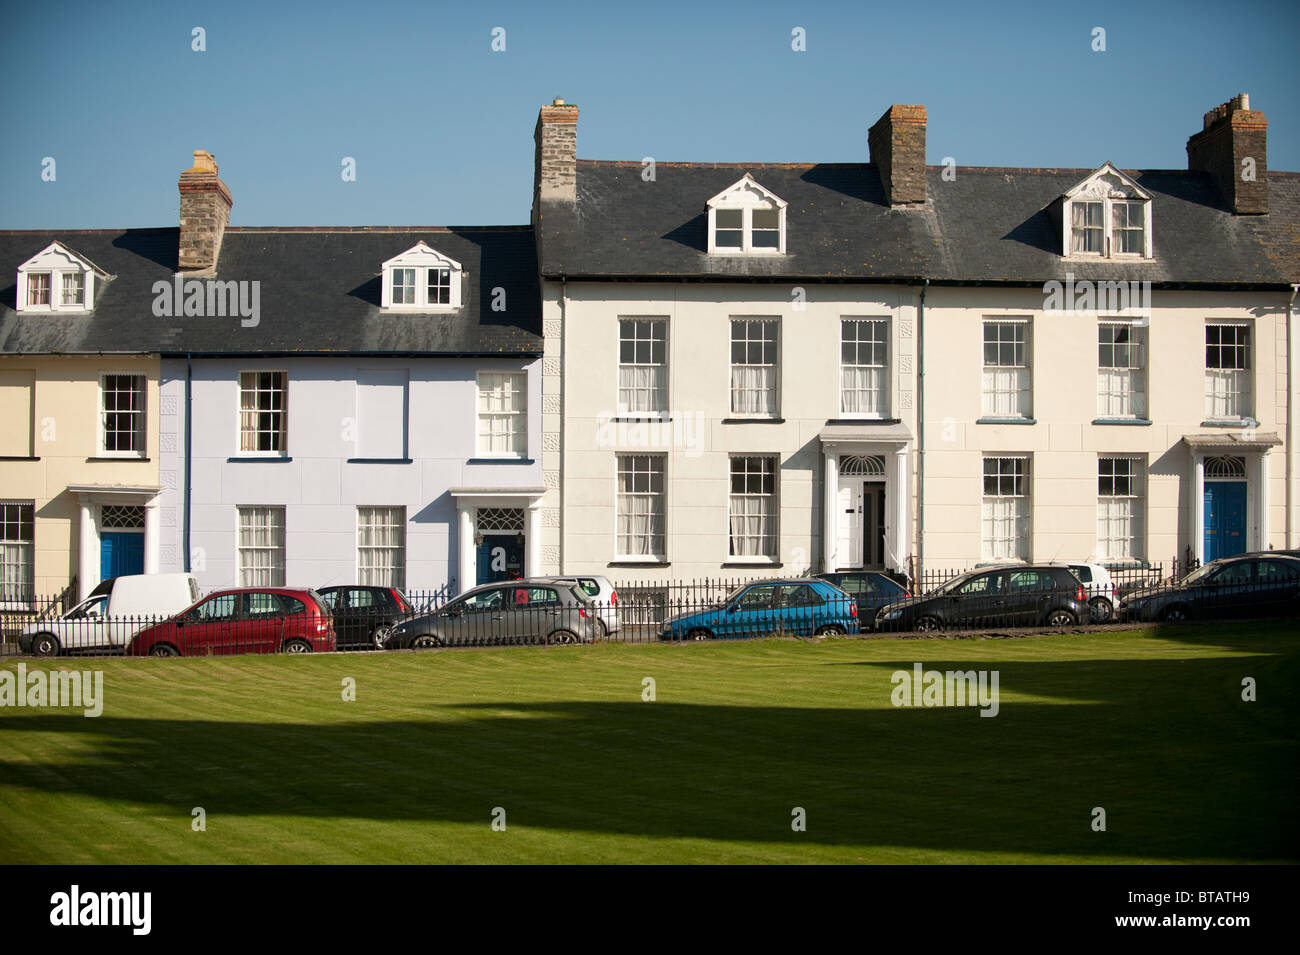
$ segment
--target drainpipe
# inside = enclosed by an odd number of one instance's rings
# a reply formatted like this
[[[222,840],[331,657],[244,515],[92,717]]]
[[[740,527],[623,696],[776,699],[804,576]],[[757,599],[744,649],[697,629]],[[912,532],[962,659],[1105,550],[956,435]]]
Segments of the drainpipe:
[[[191,462],[192,440],[192,371],[191,356],[188,352],[186,358],[185,411],[184,469],[185,477],[183,511],[183,567],[188,574],[191,570],[190,526],[191,504]]]
[[[1296,469],[1296,436],[1295,419],[1297,414],[1296,397],[1300,390],[1297,386],[1296,325],[1297,318],[1295,308],[1297,294],[1300,294],[1300,283],[1292,283],[1287,313],[1287,333],[1288,387],[1286,441],[1286,497],[1285,540],[1288,547],[1295,547],[1297,542],[1294,515],[1297,505],[1295,493]]]
[[[567,421],[566,417],[569,343],[567,321],[567,275],[561,277],[560,300],[559,299],[561,331],[560,340],[561,344],[560,405],[560,429],[558,437],[559,452],[561,461],[558,475],[559,511],[559,527],[557,547],[559,559],[558,572],[566,573],[566,543],[567,539],[565,462],[566,454]]]
[[[917,524],[917,580],[924,580],[925,486],[925,336],[925,303],[929,282],[928,278],[923,280],[918,312],[917,333],[917,411],[918,433]]]

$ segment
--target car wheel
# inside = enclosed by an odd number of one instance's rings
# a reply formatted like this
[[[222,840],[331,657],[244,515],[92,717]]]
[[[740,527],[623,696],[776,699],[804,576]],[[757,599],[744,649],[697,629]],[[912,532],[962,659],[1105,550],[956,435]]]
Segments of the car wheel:
[[[1060,609],[1050,613],[1047,618],[1047,625],[1055,627],[1062,627],[1076,625],[1077,619],[1074,613],[1068,610]]]
[[[937,632],[943,630],[942,622],[937,618],[927,615],[919,618],[914,625],[914,629],[919,632]]]
[[[374,630],[371,634],[371,641],[376,649],[383,649],[386,642],[392,632],[392,627],[387,625],[381,625]]]
[[[419,650],[440,648],[442,644],[441,640],[436,636],[431,634],[421,634],[412,639],[410,646],[413,649],[421,649]]]
[[[823,626],[816,630],[816,636],[844,635],[846,632],[845,628],[839,625],[832,624]]]
[[[32,651],[33,655],[43,657],[54,656],[59,653],[60,645],[58,640],[53,634],[47,633],[40,633],[33,638]]]
[[[309,653],[313,652],[310,643],[301,639],[291,639],[285,643],[283,649],[285,653]]]
[[[1091,618],[1092,623],[1107,623],[1114,617],[1114,608],[1110,601],[1103,597],[1095,597],[1089,603]]]
[[[567,630],[558,630],[548,635],[546,643],[550,644],[567,645],[576,644],[580,642],[576,634]]]
[[[1175,604],[1166,608],[1160,615],[1160,620],[1167,622],[1181,622],[1190,619],[1190,614],[1186,606],[1181,604]]]
[[[698,628],[691,631],[687,634],[688,639],[696,641],[704,641],[712,638],[712,633],[706,629]]]
[[[160,643],[151,647],[149,651],[149,655],[155,657],[174,657],[179,656],[178,650],[170,644]]]

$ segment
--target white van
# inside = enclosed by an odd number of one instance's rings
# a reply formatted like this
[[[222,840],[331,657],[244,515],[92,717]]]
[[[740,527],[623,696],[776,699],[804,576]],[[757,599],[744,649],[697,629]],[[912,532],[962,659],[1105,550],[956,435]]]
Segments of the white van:
[[[33,623],[25,627],[19,638],[20,651],[40,656],[53,656],[61,652],[91,650],[122,650],[140,630],[167,619],[194,604],[201,595],[194,575],[186,573],[165,574],[125,575],[104,581],[84,600],[60,618]]]

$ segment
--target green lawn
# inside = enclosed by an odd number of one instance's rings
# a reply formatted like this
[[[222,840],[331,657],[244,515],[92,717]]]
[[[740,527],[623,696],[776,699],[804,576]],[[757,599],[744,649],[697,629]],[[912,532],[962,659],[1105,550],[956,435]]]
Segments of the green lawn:
[[[64,666],[104,671],[105,712],[96,720],[71,710],[0,708],[0,863],[450,862],[1195,862],[1294,861],[1297,857],[1296,796],[1300,773],[1300,627],[1269,625],[976,640],[848,640],[544,648],[222,659],[69,661]],[[918,662],[932,669],[996,669],[1000,675],[1000,713],[983,719],[975,708],[895,708],[890,673]],[[1259,702],[1242,702],[1241,681],[1256,679]],[[1092,808],[1106,809],[1107,832],[1092,831]],[[792,808],[806,810],[807,831],[791,831]],[[192,808],[206,810],[206,832],[191,831]],[[655,678],[657,700],[643,703],[643,677]],[[491,828],[494,806],[506,809],[506,831]],[[341,683],[356,680],[357,700],[343,702]]]

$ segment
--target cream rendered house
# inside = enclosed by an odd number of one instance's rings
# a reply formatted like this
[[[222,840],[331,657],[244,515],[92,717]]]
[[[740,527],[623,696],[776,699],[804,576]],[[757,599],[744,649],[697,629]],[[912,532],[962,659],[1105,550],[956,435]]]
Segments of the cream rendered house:
[[[1123,566],[1297,544],[1296,482],[1289,413],[1296,400],[1290,343],[1294,327],[1296,177],[1266,170],[1265,119],[1240,98],[1211,112],[1188,146],[1189,170],[1133,172],[1114,167],[1044,170],[925,167],[925,108],[895,105],[870,129],[871,164],[794,165],[588,161],[576,159],[577,108],[557,101],[539,115],[534,215],[543,285],[543,564],[562,573],[601,572],[628,582],[863,568],[917,572],[963,568],[985,560],[1094,559]]]
[[[160,566],[158,435],[158,358],[144,342],[145,323],[137,320],[128,303],[133,284],[116,279],[115,267],[138,256],[117,243],[118,234],[99,232],[9,232],[0,234],[0,264],[15,280],[13,298],[0,304],[0,578],[0,608],[31,609],[35,601],[62,593],[75,579],[77,597],[87,594],[106,574],[157,572]]]

